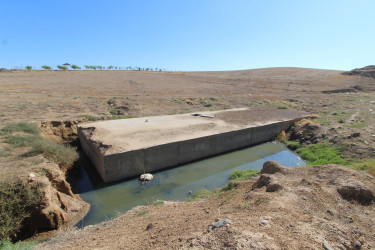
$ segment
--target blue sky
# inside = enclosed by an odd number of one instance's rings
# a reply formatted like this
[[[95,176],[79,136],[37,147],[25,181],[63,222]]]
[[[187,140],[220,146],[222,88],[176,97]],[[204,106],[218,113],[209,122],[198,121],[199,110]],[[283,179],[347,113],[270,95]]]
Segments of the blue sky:
[[[0,67],[10,68],[31,65],[38,68],[42,65],[49,65],[53,67],[66,62],[79,65],[104,65],[154,67],[180,71],[229,70],[287,66],[345,70],[375,64],[375,1],[371,0],[323,0],[230,0],[222,1],[188,0],[184,1],[174,0],[169,1],[157,0],[142,1],[108,0],[66,0],[62,1],[20,0],[0,0]]]

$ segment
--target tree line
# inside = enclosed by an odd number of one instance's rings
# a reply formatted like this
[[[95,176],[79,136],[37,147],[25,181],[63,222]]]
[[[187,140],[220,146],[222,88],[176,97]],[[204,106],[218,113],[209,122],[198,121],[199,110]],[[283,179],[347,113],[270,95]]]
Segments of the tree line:
[[[120,70],[141,71],[165,71],[165,69],[148,67],[144,68],[145,67],[134,67],[132,66],[122,67],[110,65],[110,66],[90,65],[84,65],[84,70]],[[81,70],[83,69],[79,66],[74,64],[71,65],[67,63],[66,63],[62,65],[57,65],[56,68],[63,71],[70,70]],[[54,69],[50,66],[46,65],[42,65],[41,68],[44,70],[52,70]],[[27,65],[26,67],[25,65],[25,70],[29,70],[28,71],[33,69],[33,67],[29,65]]]

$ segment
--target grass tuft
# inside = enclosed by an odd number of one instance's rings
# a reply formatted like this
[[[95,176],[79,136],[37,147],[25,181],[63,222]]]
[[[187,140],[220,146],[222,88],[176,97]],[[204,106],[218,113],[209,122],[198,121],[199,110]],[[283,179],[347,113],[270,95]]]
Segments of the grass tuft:
[[[250,179],[255,176],[259,175],[260,171],[251,169],[246,169],[248,170],[234,170],[230,175],[230,180],[241,181],[245,180]]]
[[[148,210],[144,210],[137,212],[137,216],[142,216],[148,213]]]
[[[164,205],[164,201],[162,200],[157,200],[152,203],[153,206]]]

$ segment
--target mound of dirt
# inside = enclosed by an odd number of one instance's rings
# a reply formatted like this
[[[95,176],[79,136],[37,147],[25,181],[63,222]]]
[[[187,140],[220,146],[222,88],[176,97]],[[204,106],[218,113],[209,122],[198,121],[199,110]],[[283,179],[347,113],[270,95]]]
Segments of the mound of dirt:
[[[357,68],[347,72],[345,72],[342,74],[349,75],[359,75],[367,77],[375,78],[375,65],[372,65],[361,68]]]
[[[292,130],[289,140],[298,141],[303,145],[315,144],[323,140],[328,138],[327,133],[326,135],[325,130],[323,127],[316,123],[314,123],[308,120],[303,120],[297,123],[296,123]]]
[[[265,162],[261,175],[250,180],[237,183],[230,191],[216,191],[208,200],[197,202],[167,202],[160,206],[137,207],[126,214],[111,221],[64,233],[38,246],[42,249],[96,249],[100,248],[113,249],[176,249],[219,249],[223,248],[238,249],[312,249],[373,249],[375,245],[375,211],[374,206],[375,178],[367,174],[336,165],[310,166],[291,168],[283,167],[274,162]]]

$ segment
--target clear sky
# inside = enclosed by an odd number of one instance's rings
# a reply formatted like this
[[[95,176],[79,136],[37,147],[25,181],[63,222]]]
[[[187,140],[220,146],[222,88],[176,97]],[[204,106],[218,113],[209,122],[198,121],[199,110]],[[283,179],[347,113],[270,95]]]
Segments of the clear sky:
[[[0,0],[0,67],[10,68],[31,65],[38,68],[42,65],[48,65],[54,67],[59,64],[68,63],[80,65],[125,66],[155,67],[178,71],[231,70],[286,66],[345,70],[375,64],[375,0],[214,0],[168,0],[134,0],[130,1],[120,0]]]

